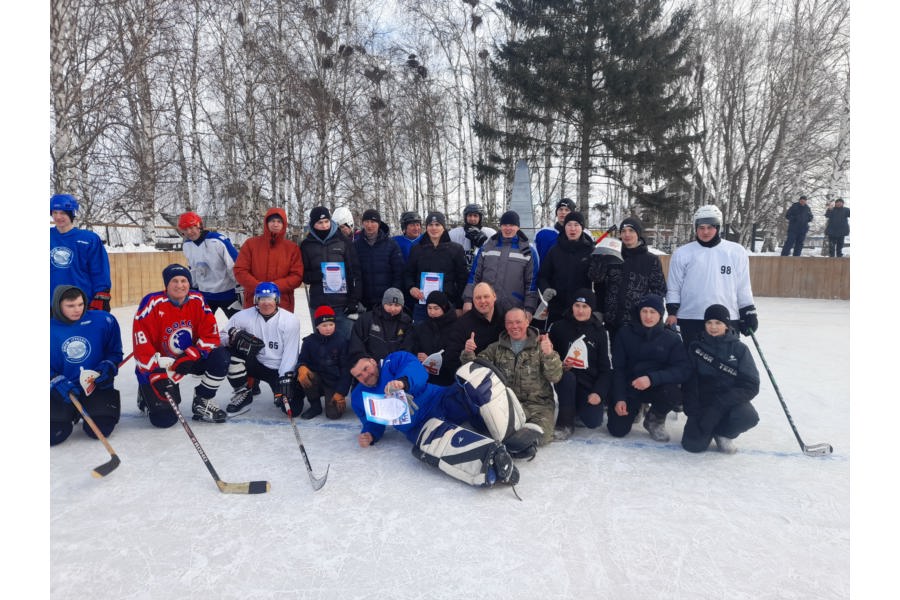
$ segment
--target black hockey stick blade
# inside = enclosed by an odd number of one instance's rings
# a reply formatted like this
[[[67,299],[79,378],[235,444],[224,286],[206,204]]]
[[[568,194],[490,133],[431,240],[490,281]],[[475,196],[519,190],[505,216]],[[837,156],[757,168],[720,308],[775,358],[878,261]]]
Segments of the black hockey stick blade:
[[[116,454],[112,454],[109,461],[95,468],[91,473],[93,477],[98,478],[104,477],[110,473],[118,467],[121,461]]]
[[[215,480],[220,492],[234,494],[260,494],[270,491],[270,483],[267,481],[254,481],[242,483],[227,483],[220,480]]]
[[[803,446],[803,451],[805,455],[814,457],[830,455],[833,451],[833,447],[827,443],[816,443],[818,444],[806,445]]]

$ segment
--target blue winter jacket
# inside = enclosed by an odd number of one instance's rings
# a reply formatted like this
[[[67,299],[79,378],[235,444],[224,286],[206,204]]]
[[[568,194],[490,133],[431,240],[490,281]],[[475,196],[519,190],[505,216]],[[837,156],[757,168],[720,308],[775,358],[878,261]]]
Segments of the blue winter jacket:
[[[374,244],[369,244],[363,231],[354,242],[356,252],[360,267],[360,277],[362,289],[361,301],[368,310],[380,305],[385,291],[389,288],[394,287],[402,290],[404,262],[403,255],[396,241],[388,235],[389,231],[388,226],[381,221]]]

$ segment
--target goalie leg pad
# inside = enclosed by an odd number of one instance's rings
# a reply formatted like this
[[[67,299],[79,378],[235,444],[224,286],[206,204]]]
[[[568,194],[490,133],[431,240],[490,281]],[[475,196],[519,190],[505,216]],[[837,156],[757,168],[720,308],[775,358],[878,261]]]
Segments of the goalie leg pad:
[[[494,367],[485,365],[476,361],[465,364],[457,370],[456,377],[458,383],[462,388],[466,399],[472,412],[480,416],[492,438],[497,441],[502,441],[525,425],[526,415],[516,395],[505,383]]]
[[[432,417],[424,425],[412,450],[413,456],[453,477],[470,485],[490,487],[499,481],[514,484],[518,482],[518,472],[502,444],[491,439],[457,425]]]

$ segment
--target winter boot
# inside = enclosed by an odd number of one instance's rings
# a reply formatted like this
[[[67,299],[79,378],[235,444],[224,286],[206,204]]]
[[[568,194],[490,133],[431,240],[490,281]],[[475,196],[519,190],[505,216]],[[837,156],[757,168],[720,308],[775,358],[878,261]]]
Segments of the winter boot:
[[[245,407],[252,403],[253,399],[251,389],[245,385],[236,389],[233,394],[229,403],[226,408],[227,413],[236,413],[240,411]]]
[[[193,412],[193,419],[199,421],[217,423],[221,423],[227,421],[227,414],[218,407],[214,402],[212,398],[206,399],[195,396],[193,400],[192,410]]]
[[[726,454],[733,454],[737,452],[737,449],[733,441],[733,439],[722,436],[714,436],[715,441],[719,451]]]
[[[574,432],[574,426],[563,426],[561,427],[556,427],[553,434],[553,441],[564,441],[568,439]]]
[[[665,429],[665,425],[666,415],[657,415],[649,409],[643,422],[643,426],[649,433],[652,439],[659,442],[668,442],[670,438]]]
[[[314,398],[316,399],[309,398],[310,407],[307,409],[300,415],[302,419],[311,419],[321,414],[323,411],[321,400],[320,398]]]

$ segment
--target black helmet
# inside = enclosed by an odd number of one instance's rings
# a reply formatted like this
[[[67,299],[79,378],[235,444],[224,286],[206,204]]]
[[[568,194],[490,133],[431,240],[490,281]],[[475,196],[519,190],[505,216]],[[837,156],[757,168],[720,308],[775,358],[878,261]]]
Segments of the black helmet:
[[[405,229],[408,224],[417,222],[419,223],[423,222],[421,216],[415,211],[406,211],[401,214],[400,221],[401,225],[401,229]]]
[[[468,215],[473,214],[477,214],[482,217],[485,215],[481,206],[477,204],[469,204],[465,206],[463,213],[464,220]]]

